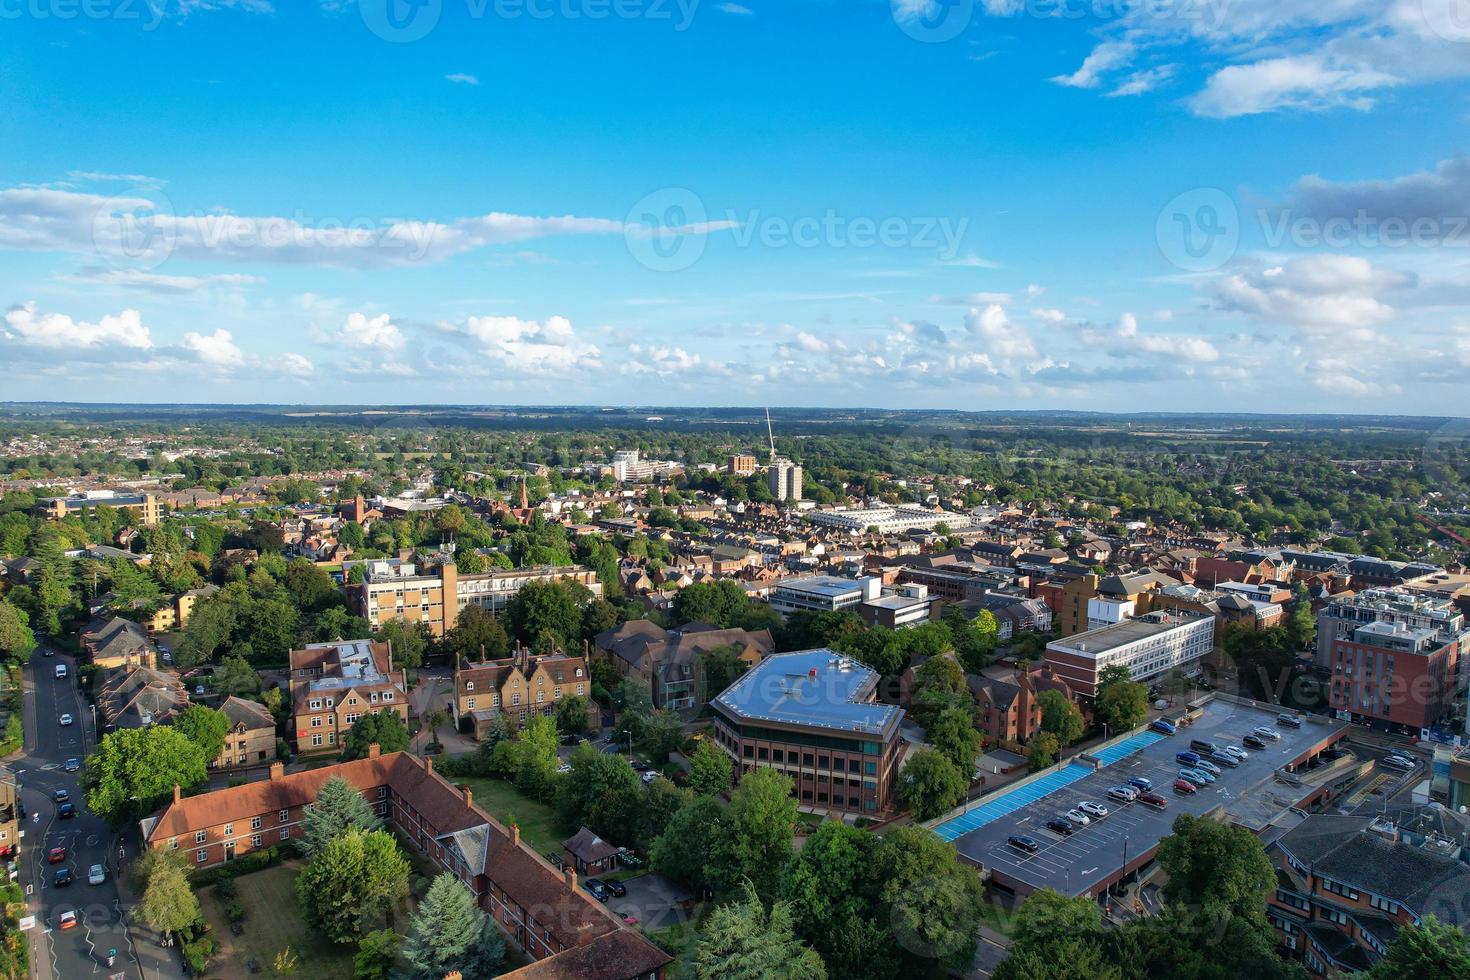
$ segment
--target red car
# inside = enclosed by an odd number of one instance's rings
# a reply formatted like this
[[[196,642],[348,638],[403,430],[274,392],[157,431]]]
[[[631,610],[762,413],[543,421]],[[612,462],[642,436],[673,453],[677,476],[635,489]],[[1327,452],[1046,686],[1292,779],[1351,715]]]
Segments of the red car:
[[[47,853],[47,862],[53,864],[57,864],[66,860],[66,849],[63,847],[56,847],[51,849]]]
[[[1138,802],[1160,809],[1166,808],[1168,804],[1168,800],[1164,797],[1156,793],[1150,791],[1141,793],[1138,798]]]
[[[1175,780],[1173,787],[1175,792],[1183,794],[1193,794],[1197,792],[1197,787],[1193,784],[1186,780],[1180,778]]]

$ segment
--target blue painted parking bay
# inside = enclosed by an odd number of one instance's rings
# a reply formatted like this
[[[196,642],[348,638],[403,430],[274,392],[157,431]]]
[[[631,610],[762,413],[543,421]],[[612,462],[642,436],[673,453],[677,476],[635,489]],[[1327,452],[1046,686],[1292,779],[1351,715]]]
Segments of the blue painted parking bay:
[[[1055,771],[1008,792],[1004,792],[978,806],[935,826],[934,830],[943,840],[952,841],[1013,812],[1029,805],[1095,772],[1092,766],[1074,763],[1059,771]],[[1145,731],[1116,743],[1091,755],[1107,767],[1140,751],[1147,746],[1167,737],[1150,731]]]

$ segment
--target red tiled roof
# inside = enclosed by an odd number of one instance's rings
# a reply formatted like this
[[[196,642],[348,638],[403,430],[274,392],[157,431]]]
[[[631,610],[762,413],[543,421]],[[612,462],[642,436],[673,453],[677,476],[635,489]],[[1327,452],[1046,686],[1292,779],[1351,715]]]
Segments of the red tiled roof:
[[[502,975],[500,980],[627,980],[648,975],[673,961],[670,956],[631,930],[619,929],[593,941]]]

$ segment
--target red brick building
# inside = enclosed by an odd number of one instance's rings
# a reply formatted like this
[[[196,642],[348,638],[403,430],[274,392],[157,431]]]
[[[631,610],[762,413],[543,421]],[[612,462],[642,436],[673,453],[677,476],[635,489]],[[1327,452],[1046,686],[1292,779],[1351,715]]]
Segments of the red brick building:
[[[475,805],[469,789],[458,789],[432,770],[432,762],[402,752],[381,756],[373,745],[368,758],[286,775],[280,763],[271,767],[271,778],[183,799],[176,788],[174,801],[140,824],[148,848],[182,850],[199,869],[215,866],[255,850],[299,838],[302,814],[329,778],[340,777],[357,789],[399,836],[466,885],[511,941],[538,962],[507,975],[525,980],[575,976],[600,980],[660,980],[671,958],[627,927],[600,903],[578,888],[575,871],[560,871],[520,841],[518,827],[504,827]]]

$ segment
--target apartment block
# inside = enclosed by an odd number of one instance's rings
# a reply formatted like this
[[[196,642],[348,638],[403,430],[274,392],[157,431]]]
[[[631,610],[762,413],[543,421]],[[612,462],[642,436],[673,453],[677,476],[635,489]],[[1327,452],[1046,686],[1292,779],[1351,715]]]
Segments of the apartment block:
[[[1189,613],[1156,611],[1140,617],[1106,625],[1048,643],[1043,662],[1075,692],[1088,697],[1096,695],[1099,674],[1110,665],[1127,666],[1133,681],[1146,682],[1178,669],[1188,672],[1196,669],[1199,660],[1212,650],[1216,622],[1213,616]]]
[[[758,463],[757,459],[754,455],[736,454],[729,457],[726,470],[732,475],[739,476],[750,476],[756,472]]]
[[[103,506],[119,510],[136,511],[139,525],[150,526],[158,524],[163,515],[163,505],[153,493],[129,494],[106,490],[99,490],[65,497],[43,498],[36,502],[35,514],[53,520],[59,520],[72,515],[80,515]]]
[[[563,699],[580,696],[591,698],[590,668],[585,657],[560,654],[538,657],[521,648],[512,658],[456,665],[454,673],[455,693],[453,712],[455,723],[464,729],[467,718],[477,738],[485,738],[501,718],[511,730],[517,730],[531,718],[539,716],[553,717]],[[589,714],[594,710],[589,702]]]
[[[809,576],[783,580],[776,585],[768,600],[772,608],[784,614],[801,611],[832,612],[847,610],[857,611],[856,607],[881,595],[881,578],[850,579],[833,576]]]
[[[390,644],[358,640],[318,643],[290,652],[289,690],[291,695],[295,744],[298,753],[316,753],[337,751],[344,736],[362,716],[383,710],[393,710],[407,726],[409,710],[404,673],[392,671]]]
[[[896,806],[902,708],[876,703],[877,673],[827,648],[770,656],[709,703],[713,710],[715,740],[734,760],[739,772],[772,767],[793,779],[795,795],[802,804],[822,806],[869,818],[892,811]]]
[[[596,597],[601,597],[602,589],[594,571],[580,566],[540,566],[516,569],[497,569],[483,574],[461,575],[453,562],[447,562],[421,573],[414,564],[374,561],[366,565],[363,583],[359,587],[360,612],[375,628],[394,618],[426,624],[436,638],[455,627],[460,610],[473,603],[494,614],[501,612],[525,584],[532,581],[570,580],[584,586]]]

